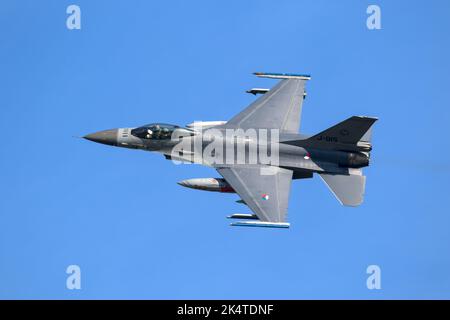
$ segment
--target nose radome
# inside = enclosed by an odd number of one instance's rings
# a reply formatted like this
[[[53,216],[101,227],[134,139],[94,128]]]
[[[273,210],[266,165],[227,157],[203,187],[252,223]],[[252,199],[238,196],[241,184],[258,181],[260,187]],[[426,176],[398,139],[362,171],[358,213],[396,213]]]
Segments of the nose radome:
[[[84,136],[83,138],[91,141],[108,145],[116,146],[118,141],[118,129],[109,129],[111,130],[106,130],[97,132]]]

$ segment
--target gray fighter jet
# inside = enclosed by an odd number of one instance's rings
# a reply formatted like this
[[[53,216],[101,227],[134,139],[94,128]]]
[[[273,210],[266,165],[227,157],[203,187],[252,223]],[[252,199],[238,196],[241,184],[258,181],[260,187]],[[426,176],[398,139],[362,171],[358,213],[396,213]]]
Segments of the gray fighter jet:
[[[252,212],[247,214],[231,214],[228,218],[241,220],[230,224],[234,226],[288,228],[287,217],[288,203],[292,180],[312,178],[314,173],[320,176],[340,203],[347,206],[359,206],[363,200],[366,179],[361,169],[369,165],[371,146],[371,128],[377,118],[362,116],[353,116],[315,135],[299,134],[302,105],[306,96],[305,85],[310,76],[294,74],[254,73],[259,77],[280,79],[272,89],[256,88],[246,91],[252,94],[261,96],[246,108],[228,121],[218,121],[196,122],[184,127],[160,123],[154,123],[135,128],[124,128],[101,131],[84,136],[85,139],[108,145],[134,149],[139,149],[161,153],[168,159],[173,161],[198,163],[215,168],[223,178],[204,178],[179,181],[180,186],[209,191],[237,193],[240,198],[237,202],[248,206]]]

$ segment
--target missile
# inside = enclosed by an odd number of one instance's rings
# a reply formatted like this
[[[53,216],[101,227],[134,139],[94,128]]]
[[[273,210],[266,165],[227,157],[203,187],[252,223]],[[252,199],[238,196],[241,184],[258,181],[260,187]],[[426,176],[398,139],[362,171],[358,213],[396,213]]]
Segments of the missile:
[[[229,219],[245,219],[254,220],[258,220],[258,217],[254,214],[233,214],[229,216],[226,217]]]
[[[184,187],[201,190],[207,191],[227,193],[235,193],[232,187],[227,183],[225,179],[219,178],[197,178],[195,179],[191,179],[180,181],[179,180],[178,184]]]
[[[249,93],[254,95],[261,94],[265,94],[270,91],[270,89],[262,88],[254,88],[247,90],[246,93]],[[303,94],[303,99],[305,99],[307,95],[307,93],[305,90]]]
[[[290,224],[289,223],[277,222],[257,221],[238,221],[240,222],[231,223],[230,226],[236,226],[253,227],[257,227],[276,228],[289,228]]]
[[[263,94],[267,93],[270,89],[262,88],[253,88],[246,91],[246,93],[249,93],[255,95],[259,94]]]

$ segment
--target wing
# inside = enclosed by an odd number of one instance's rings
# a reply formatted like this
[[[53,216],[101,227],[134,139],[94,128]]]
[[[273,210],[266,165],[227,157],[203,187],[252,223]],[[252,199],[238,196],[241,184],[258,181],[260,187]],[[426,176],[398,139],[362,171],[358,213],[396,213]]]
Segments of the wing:
[[[279,129],[283,132],[290,133],[298,133],[300,126],[300,120],[305,91],[305,82],[310,79],[309,76],[280,74],[256,74],[259,76],[279,79],[283,79],[267,93],[263,95],[251,104],[244,110],[232,118],[224,127],[231,128],[240,128],[245,129],[254,128]]]
[[[270,222],[286,222],[286,217],[292,177],[292,171],[276,167],[256,165],[254,166],[217,168],[218,171],[232,187],[245,203],[257,216],[261,221]]]

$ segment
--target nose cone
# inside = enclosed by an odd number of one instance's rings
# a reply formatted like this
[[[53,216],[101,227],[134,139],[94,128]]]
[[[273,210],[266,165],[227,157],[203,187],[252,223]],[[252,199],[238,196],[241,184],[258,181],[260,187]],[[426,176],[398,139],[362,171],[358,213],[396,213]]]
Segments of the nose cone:
[[[108,130],[100,131],[95,133],[89,134],[83,137],[85,139],[95,142],[113,146],[117,146],[118,138],[118,129],[110,129],[112,130]]]

